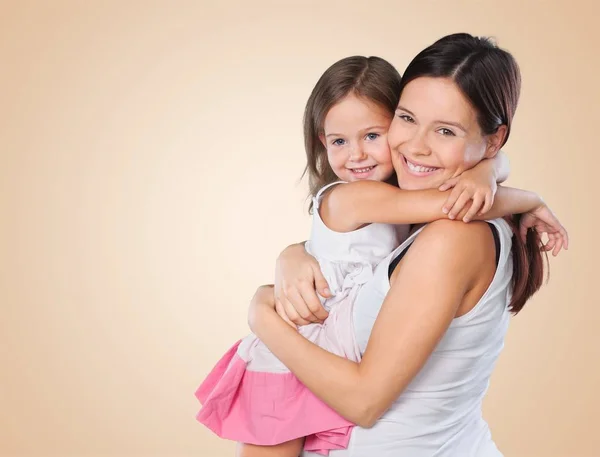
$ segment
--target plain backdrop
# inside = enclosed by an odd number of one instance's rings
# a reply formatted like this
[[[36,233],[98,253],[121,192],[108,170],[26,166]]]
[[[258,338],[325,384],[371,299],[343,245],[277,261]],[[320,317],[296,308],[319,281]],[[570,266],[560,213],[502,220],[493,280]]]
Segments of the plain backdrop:
[[[4,457],[148,457],[233,456],[234,444],[217,439],[195,421],[195,389],[222,353],[247,332],[246,307],[257,285],[272,282],[276,255],[288,244],[308,238],[309,229],[303,168],[302,115],[305,101],[321,73],[336,60],[349,55],[378,55],[391,61],[402,72],[415,53],[445,34],[462,31],[494,37],[517,58],[523,74],[522,97],[507,147],[513,170],[508,184],[539,191],[569,229],[572,249],[551,261],[551,280],[512,322],[484,407],[497,444],[507,457],[600,457],[599,408],[600,367],[598,278],[595,271],[600,252],[596,241],[600,119],[598,6],[591,0],[416,1],[316,2],[236,1],[0,1],[0,7],[0,456]]]

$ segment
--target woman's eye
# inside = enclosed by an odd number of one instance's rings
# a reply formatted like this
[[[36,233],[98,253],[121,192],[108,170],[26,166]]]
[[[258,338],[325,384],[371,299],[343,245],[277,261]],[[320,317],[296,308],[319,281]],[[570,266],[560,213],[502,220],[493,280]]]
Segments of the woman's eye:
[[[405,121],[410,123],[414,123],[414,119],[410,116],[405,114],[400,114],[399,117],[400,118]]]
[[[454,132],[449,129],[445,128],[441,128],[438,130],[442,135],[447,136],[455,136]]]
[[[371,140],[371,141],[377,139],[380,135],[381,134],[374,133],[370,133],[366,135],[366,139]]]
[[[337,146],[341,146],[346,142],[342,139],[337,139],[333,141],[332,144]]]

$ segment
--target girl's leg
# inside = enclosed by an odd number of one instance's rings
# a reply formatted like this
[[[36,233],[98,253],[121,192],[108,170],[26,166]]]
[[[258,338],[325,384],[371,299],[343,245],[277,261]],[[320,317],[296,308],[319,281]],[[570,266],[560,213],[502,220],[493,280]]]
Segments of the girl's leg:
[[[304,440],[303,437],[277,445],[269,446],[261,446],[238,443],[236,451],[236,457],[298,457],[301,453]]]

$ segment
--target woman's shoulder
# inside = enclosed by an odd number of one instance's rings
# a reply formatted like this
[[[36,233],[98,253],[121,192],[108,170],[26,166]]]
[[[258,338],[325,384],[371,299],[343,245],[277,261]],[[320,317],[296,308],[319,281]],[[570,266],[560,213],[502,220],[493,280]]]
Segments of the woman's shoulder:
[[[435,221],[426,225],[416,237],[410,251],[418,251],[418,255],[436,254],[453,255],[456,259],[458,265],[462,259],[472,265],[489,257],[495,257],[495,246],[494,237],[488,223],[484,221],[475,221],[467,223],[447,219]]]
[[[466,223],[459,221],[447,219],[440,219],[427,224],[423,228],[418,237],[439,235],[442,234],[458,241],[470,236],[479,237],[489,232],[489,224],[485,221],[473,221]]]
[[[471,291],[482,289],[483,285],[494,275],[496,250],[493,232],[485,221],[476,221],[468,223],[449,220],[439,220],[426,225],[417,233],[409,250],[399,263],[402,267],[395,269],[390,280],[391,288],[396,289],[407,283],[399,280],[401,274],[419,277],[424,272],[441,287],[440,293],[460,296],[464,296]],[[480,297],[476,298],[471,305],[475,304]]]

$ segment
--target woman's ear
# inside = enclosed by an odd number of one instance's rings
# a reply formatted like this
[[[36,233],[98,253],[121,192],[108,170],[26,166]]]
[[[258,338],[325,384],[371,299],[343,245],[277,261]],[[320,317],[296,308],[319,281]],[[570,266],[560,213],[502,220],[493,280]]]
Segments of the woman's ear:
[[[495,133],[488,135],[487,141],[487,145],[485,154],[485,158],[492,158],[496,156],[503,144],[506,137],[507,131],[507,125],[501,125]]]

